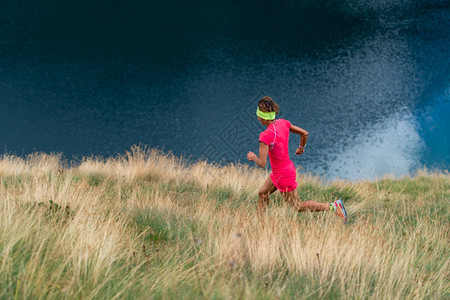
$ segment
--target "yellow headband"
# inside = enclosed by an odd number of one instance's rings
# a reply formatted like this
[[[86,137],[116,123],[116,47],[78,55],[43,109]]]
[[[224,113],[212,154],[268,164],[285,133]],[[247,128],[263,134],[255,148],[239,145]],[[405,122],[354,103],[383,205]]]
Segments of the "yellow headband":
[[[257,111],[256,112],[257,116],[263,119],[268,120],[274,120],[276,115],[276,112],[263,112],[259,110],[259,107],[257,107]]]

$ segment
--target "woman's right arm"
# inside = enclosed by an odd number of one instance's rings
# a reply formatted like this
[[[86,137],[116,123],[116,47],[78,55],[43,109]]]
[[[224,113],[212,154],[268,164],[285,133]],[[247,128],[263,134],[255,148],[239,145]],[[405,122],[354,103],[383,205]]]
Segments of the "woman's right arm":
[[[296,154],[299,155],[303,153],[307,142],[308,136],[309,133],[305,130],[304,129],[297,126],[291,124],[289,131],[300,135],[301,137],[299,146],[296,151]]]

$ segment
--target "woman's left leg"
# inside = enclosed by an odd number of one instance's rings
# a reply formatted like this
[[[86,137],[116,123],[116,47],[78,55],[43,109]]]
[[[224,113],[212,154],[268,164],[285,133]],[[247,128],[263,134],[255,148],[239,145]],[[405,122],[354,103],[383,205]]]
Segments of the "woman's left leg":
[[[281,192],[282,195],[285,200],[299,212],[309,211],[311,212],[326,211],[330,209],[330,204],[313,201],[302,201],[300,200],[296,189],[293,190],[288,192]]]
[[[269,204],[269,195],[276,191],[277,189],[276,187],[269,176],[266,180],[264,184],[261,188],[258,193],[259,197],[258,202],[258,211],[260,214],[265,211],[265,210]]]

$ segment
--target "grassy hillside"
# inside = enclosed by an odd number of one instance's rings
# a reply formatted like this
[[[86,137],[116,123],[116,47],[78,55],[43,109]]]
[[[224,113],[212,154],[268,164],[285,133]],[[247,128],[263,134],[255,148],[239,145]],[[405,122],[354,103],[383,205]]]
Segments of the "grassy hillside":
[[[0,157],[0,299],[75,299],[168,299],[173,298],[196,299],[299,299],[369,298],[390,299],[411,298],[450,299],[449,230],[450,175],[423,171],[411,178],[391,178],[353,183],[341,181],[326,183],[316,177],[298,174],[300,198],[327,202],[343,197],[350,216],[349,224],[343,225],[341,219],[329,212],[317,213],[297,213],[284,203],[279,192],[273,194],[270,208],[262,219],[257,218],[256,209],[257,193],[268,174],[267,170],[253,168],[243,165],[214,166],[202,161],[189,166],[180,159],[153,149],[142,149],[135,147],[124,156],[105,159],[87,158],[78,167],[64,167],[58,155],[35,154],[24,159],[9,155]]]

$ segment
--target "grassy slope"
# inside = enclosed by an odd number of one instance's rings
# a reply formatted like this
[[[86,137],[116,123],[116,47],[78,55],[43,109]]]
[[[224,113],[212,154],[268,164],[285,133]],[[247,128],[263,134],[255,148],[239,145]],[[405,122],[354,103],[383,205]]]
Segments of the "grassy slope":
[[[133,148],[126,156],[105,160],[87,159],[77,168],[62,168],[59,156],[39,154],[24,159],[4,155],[0,161],[0,299],[121,298],[140,299],[179,298],[251,299],[328,298],[449,298],[449,226],[450,178],[448,174],[420,172],[413,178],[386,178],[374,181],[325,183],[315,177],[300,174],[298,191],[302,199],[311,199],[326,202],[339,198],[344,198],[350,217],[349,223],[343,227],[340,219],[329,213],[296,213],[283,202],[279,193],[273,194],[271,207],[262,221],[256,218],[257,191],[268,175],[267,171],[240,165],[219,167],[202,162],[188,166],[179,159],[151,149]]]

